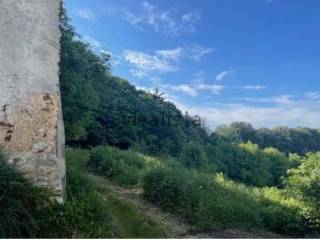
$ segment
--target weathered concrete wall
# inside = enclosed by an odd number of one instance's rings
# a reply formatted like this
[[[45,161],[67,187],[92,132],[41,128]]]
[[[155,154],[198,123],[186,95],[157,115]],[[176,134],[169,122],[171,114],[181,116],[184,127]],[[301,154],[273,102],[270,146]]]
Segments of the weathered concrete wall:
[[[48,187],[56,199],[62,201],[63,197],[65,176],[64,143],[64,131],[61,110],[59,86],[59,53],[60,43],[59,18],[60,0],[0,0],[0,147],[10,150],[11,156],[9,162],[15,166],[36,185]]]

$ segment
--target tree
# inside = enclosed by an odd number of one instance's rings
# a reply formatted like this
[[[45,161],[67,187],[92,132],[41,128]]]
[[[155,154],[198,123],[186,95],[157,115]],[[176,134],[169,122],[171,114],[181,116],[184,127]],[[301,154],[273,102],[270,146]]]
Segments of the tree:
[[[245,142],[249,141],[256,142],[256,134],[255,130],[252,126],[251,124],[244,122],[236,122],[229,125],[230,126],[225,125],[221,126],[216,129],[216,133],[228,139],[233,142]]]
[[[190,167],[199,168],[206,168],[207,166],[208,161],[203,149],[201,145],[197,142],[189,142],[184,149],[180,157],[181,162],[186,166],[190,168]]]
[[[293,169],[289,171],[289,175],[284,181],[285,184],[289,193],[290,194],[305,203],[307,207],[304,213],[307,219],[309,219],[316,228],[319,228],[320,222],[320,152],[315,153],[309,153],[302,161],[301,165],[297,169]]]

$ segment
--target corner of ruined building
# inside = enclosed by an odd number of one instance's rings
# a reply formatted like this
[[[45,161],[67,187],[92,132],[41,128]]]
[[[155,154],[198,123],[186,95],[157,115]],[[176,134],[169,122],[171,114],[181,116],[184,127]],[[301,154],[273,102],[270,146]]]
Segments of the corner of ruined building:
[[[64,200],[65,186],[65,174],[66,170],[64,152],[64,130],[60,98],[59,83],[60,38],[59,19],[61,0],[0,0],[0,130],[0,147],[10,152],[8,163],[14,166],[27,178],[31,180],[35,185],[48,188],[52,193],[52,197],[60,202]]]

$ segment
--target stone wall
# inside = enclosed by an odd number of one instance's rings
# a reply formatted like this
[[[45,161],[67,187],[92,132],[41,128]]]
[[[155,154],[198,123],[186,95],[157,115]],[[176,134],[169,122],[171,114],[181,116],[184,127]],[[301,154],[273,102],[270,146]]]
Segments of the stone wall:
[[[60,44],[59,18],[60,0],[0,0],[0,147],[10,151],[9,163],[13,165],[36,185],[49,188],[52,192],[52,196],[59,201],[63,201],[65,177],[64,142],[64,130],[61,111],[59,84],[59,69],[58,65]]]

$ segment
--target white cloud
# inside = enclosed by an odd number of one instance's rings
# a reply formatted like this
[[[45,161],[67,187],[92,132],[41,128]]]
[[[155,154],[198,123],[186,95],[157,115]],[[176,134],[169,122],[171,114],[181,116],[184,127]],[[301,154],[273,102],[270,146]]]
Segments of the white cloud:
[[[204,84],[200,82],[198,83],[191,84],[173,85],[163,85],[163,88],[180,92],[184,93],[190,96],[194,97],[198,96],[200,91],[209,91],[214,94],[220,94],[221,92],[225,87],[221,85],[215,85]]]
[[[309,101],[305,100],[299,101],[292,101],[289,103],[277,103],[273,106],[269,107],[262,107],[243,104],[214,104],[210,106],[197,107],[184,104],[180,101],[174,98],[169,99],[175,103],[180,110],[187,111],[192,114],[204,117],[209,125],[209,127],[213,129],[222,124],[229,124],[236,121],[245,121],[250,123],[257,127],[273,127],[286,125],[290,127],[307,126],[307,127],[318,128],[320,127],[320,106],[319,101]]]
[[[178,85],[176,86],[170,86],[169,88],[173,89],[173,90],[182,92],[193,97],[196,97],[198,94],[197,90],[192,87],[193,86],[187,85]]]
[[[153,54],[149,54],[142,52],[129,50],[125,50],[123,53],[124,59],[132,65],[134,69],[131,69],[132,74],[137,77],[143,77],[150,74],[155,73],[165,73],[172,72],[178,70],[178,66],[181,60],[186,59],[190,59],[199,61],[202,56],[211,52],[212,52],[212,49],[203,47],[196,45],[196,47],[187,47],[183,48],[179,46],[173,49],[157,50]],[[196,48],[200,52],[194,52]]]
[[[171,59],[164,58],[163,56],[146,54],[142,52],[138,52],[129,50],[125,50],[123,54],[126,61],[130,63],[133,67],[133,69],[131,69],[132,74],[137,77],[142,77],[149,74],[154,72],[159,73],[164,73],[171,72],[176,70],[176,68],[174,64]]]
[[[260,85],[248,85],[244,87],[244,89],[249,90],[262,90],[266,89],[266,86]]]
[[[295,102],[292,98],[294,97],[291,95],[281,95],[279,96],[275,96],[267,98],[245,98],[245,100],[249,102],[262,103],[280,104],[291,104],[291,105],[295,103]]]
[[[198,45],[195,45],[188,48],[187,51],[189,58],[195,61],[200,61],[202,57],[208,54],[216,52],[214,48],[209,48]]]
[[[156,53],[157,55],[162,57],[166,59],[170,59],[176,61],[178,61],[182,56],[183,51],[181,47],[176,47],[175,49],[169,50],[157,50]]]
[[[229,70],[227,70],[223,71],[216,75],[216,79],[217,81],[221,81],[223,80],[229,75],[233,73],[233,70],[231,69]]]
[[[215,85],[217,84],[210,85],[204,84],[201,84],[193,86],[198,90],[208,90],[212,92],[214,94],[220,94],[221,92],[225,87],[221,85]]]
[[[95,21],[97,18],[97,16],[92,10],[88,9],[78,9],[74,11],[74,15],[75,15],[83,19],[90,21]]]
[[[96,48],[101,48],[101,43],[97,40],[90,36],[83,36],[82,40],[86,43],[88,43],[91,47]]]
[[[285,95],[277,97],[274,98],[274,102],[280,104],[291,104],[295,103],[292,99],[293,96],[291,95]]]
[[[180,13],[167,10],[162,10],[147,1],[145,1],[140,5],[140,9],[135,11],[127,9],[123,11],[124,19],[134,26],[140,29],[146,26],[152,27],[154,31],[159,32],[168,36],[175,36],[177,37],[187,33],[194,32],[196,29],[196,25],[201,19],[201,13],[198,11],[192,11]]]

